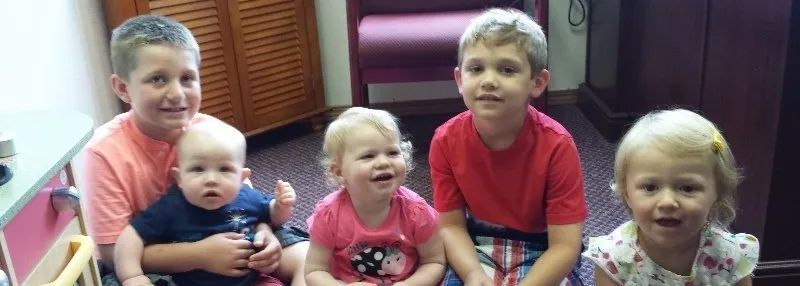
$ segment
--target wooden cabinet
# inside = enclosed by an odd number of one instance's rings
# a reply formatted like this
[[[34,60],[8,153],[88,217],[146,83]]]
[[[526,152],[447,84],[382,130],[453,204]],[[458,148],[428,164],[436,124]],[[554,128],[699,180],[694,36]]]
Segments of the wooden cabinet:
[[[704,54],[707,32],[708,1],[683,0],[673,1],[642,0],[638,1],[594,1],[589,11],[587,49],[586,82],[581,88],[580,104],[604,137],[613,140],[618,139],[628,124],[639,115],[655,109],[679,106],[695,109],[700,106]]]
[[[761,254],[755,276],[755,285],[800,285],[800,245],[796,240],[797,226],[793,219],[800,197],[795,188],[796,169],[800,156],[797,146],[800,142],[800,114],[796,110],[800,102],[800,87],[797,80],[800,76],[800,6],[797,1],[783,0],[766,1],[752,0],[692,0],[670,1],[643,0],[639,1],[593,1],[590,13],[587,73],[587,83],[583,85],[579,97],[582,109],[604,135],[615,140],[636,116],[650,110],[678,105],[697,110],[718,125],[729,142],[744,175],[738,191],[737,219],[732,227],[734,231],[750,233],[758,237],[761,244]]]
[[[326,110],[324,100],[314,4],[314,0],[160,0],[105,0],[104,5],[109,32],[131,16],[146,14],[155,14],[168,16],[182,23],[191,30],[200,45],[202,62],[200,71],[203,97],[200,111],[226,121],[249,135],[262,132],[294,121],[319,115]]]

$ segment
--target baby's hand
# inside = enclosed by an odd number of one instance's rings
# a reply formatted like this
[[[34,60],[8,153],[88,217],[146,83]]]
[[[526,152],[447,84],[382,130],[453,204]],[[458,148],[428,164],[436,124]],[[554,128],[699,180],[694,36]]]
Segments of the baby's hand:
[[[295,203],[296,195],[294,190],[292,186],[287,182],[281,180],[277,180],[276,185],[275,198],[279,206],[293,208]]]
[[[248,264],[249,268],[259,271],[260,273],[269,274],[275,271],[278,267],[281,256],[281,247],[279,242],[269,227],[270,226],[265,226],[266,227],[255,234],[252,241],[255,248],[260,249],[260,251],[250,256]]]
[[[274,198],[275,198],[274,210],[272,220],[277,225],[281,225],[286,222],[291,218],[296,199],[296,195],[294,190],[290,184],[281,180],[277,180],[276,185]]]
[[[150,280],[149,278],[148,278],[144,275],[139,275],[124,280],[123,282],[122,280],[122,286],[151,286],[153,285]]]

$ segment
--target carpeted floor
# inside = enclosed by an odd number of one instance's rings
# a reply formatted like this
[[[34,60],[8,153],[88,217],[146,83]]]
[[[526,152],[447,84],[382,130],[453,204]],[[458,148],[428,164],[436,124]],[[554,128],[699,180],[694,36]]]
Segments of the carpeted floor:
[[[252,180],[255,186],[270,191],[274,190],[275,180],[280,179],[290,182],[298,194],[298,206],[294,217],[290,224],[305,228],[304,220],[310,215],[316,202],[334,189],[327,184],[319,163],[321,156],[322,132],[314,133],[305,125],[299,124],[277,130],[249,139],[247,166],[253,170]],[[613,176],[613,159],[615,145],[606,141],[583,115],[575,105],[551,106],[547,113],[563,125],[573,135],[580,153],[585,183],[586,198],[590,213],[584,232],[584,241],[587,237],[606,234],[628,219],[619,199],[612,193],[609,186]],[[415,191],[432,203],[430,181],[427,163],[427,148],[434,129],[450,116],[423,116],[401,119],[402,127],[415,145],[414,167],[407,177],[406,186]],[[592,285],[592,268],[584,263],[581,270],[581,276],[587,285]]]

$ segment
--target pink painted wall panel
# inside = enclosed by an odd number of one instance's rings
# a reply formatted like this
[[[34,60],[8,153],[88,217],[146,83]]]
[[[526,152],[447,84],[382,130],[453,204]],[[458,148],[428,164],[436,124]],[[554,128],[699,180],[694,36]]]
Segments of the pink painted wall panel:
[[[53,189],[61,187],[69,187],[71,183],[63,171],[49,181],[20,212],[6,225],[4,231],[12,263],[19,281],[24,281],[34,267],[44,255],[72,218],[76,216],[75,212],[67,211],[59,213],[54,210],[51,204],[50,194]]]

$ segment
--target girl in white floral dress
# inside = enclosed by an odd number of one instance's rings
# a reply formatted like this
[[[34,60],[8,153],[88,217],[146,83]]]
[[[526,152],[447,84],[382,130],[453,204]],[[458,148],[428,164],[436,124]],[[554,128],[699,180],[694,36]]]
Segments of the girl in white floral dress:
[[[608,235],[591,238],[583,256],[595,263],[595,284],[600,285],[752,285],[750,274],[755,269],[759,253],[758,239],[747,233],[733,234],[725,231],[736,215],[734,196],[740,177],[731,151],[726,141],[713,123],[691,111],[676,109],[675,110],[651,112],[639,120],[622,139],[615,160],[615,180],[612,188],[622,197],[634,220],[624,223]]]

